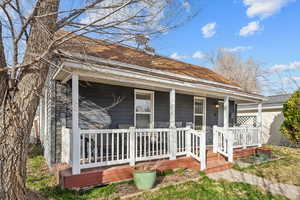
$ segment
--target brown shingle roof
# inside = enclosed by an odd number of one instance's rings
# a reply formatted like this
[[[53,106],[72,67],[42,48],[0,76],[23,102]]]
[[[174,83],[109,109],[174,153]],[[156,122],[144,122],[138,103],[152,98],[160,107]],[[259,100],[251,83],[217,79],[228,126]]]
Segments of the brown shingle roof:
[[[130,64],[137,65],[151,69],[154,69],[192,77],[216,82],[233,86],[239,86],[239,85],[228,80],[222,76],[207,68],[202,67],[186,63],[180,61],[165,57],[157,55],[152,55],[143,51],[130,47],[118,44],[110,43],[102,40],[90,38],[85,36],[74,36],[75,38],[69,41],[63,45],[62,49],[66,50],[70,52],[74,52],[102,58],[108,59],[125,63]],[[57,33],[58,35],[66,33],[65,31],[61,31]]]

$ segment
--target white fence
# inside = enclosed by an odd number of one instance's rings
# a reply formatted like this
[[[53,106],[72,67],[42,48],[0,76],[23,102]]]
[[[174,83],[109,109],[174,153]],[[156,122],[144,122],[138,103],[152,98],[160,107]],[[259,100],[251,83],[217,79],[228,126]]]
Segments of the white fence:
[[[246,148],[252,146],[260,146],[260,140],[259,133],[260,135],[260,130],[259,128],[251,127],[252,128],[244,127],[231,127],[226,129],[222,127],[213,126],[214,141],[213,142],[214,152],[219,153],[227,157],[230,162],[234,161],[233,160],[233,149],[238,148]]]
[[[173,159],[177,156],[187,155],[193,157],[201,162],[201,169],[205,169],[205,154],[206,150],[205,139],[205,134],[201,134],[198,132],[189,128],[176,128],[172,129],[168,128],[162,129],[139,129],[132,128],[128,129],[118,129],[80,130],[80,147],[73,147],[76,148],[80,148],[80,169],[86,168],[113,165],[129,163],[132,165],[139,161],[143,161],[167,158]]]

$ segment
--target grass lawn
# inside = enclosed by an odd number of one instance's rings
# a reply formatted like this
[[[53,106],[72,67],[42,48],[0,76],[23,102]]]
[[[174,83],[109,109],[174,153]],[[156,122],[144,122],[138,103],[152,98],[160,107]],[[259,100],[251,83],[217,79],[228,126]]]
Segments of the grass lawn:
[[[198,181],[190,181],[182,184],[163,187],[153,192],[146,192],[141,195],[137,196],[131,199],[138,200],[145,200],[154,199],[158,200],[189,199],[199,199],[230,200],[246,199],[253,200],[259,199],[264,200],[269,200],[273,199],[280,200],[287,199],[284,197],[278,196],[274,196],[254,186],[248,184],[235,182],[231,183],[224,181],[215,182],[202,174]],[[50,175],[49,173],[43,157],[37,153],[35,153],[28,158],[28,170],[27,187],[42,199],[73,200],[81,200],[102,199],[106,200],[119,199],[118,193],[118,189],[120,186],[125,187],[129,184],[133,184],[132,181],[128,182],[113,184],[88,190],[73,191],[69,190],[62,190],[56,185],[54,176]],[[165,176],[172,176],[173,173],[166,173]],[[180,171],[175,173],[181,173]]]
[[[300,187],[300,169],[299,171],[300,163],[300,148],[292,148],[276,146],[267,145],[266,147],[270,148],[272,150],[273,154],[278,156],[282,159],[262,163],[258,164],[254,164],[249,166],[245,168],[240,168],[237,166],[233,167],[236,169],[247,173],[251,173],[261,177],[269,179],[277,182],[296,185]]]
[[[175,199],[196,200],[258,200],[256,199],[265,200],[282,200],[287,198],[280,196],[275,196],[260,189],[251,185],[245,183],[237,182],[229,183],[231,182],[222,181],[216,182],[212,180],[205,176],[204,176],[197,181],[192,181],[182,184],[169,186],[162,188],[157,191],[153,192],[146,192],[139,196],[133,198],[130,200],[146,200],[150,199],[157,200],[171,200]]]

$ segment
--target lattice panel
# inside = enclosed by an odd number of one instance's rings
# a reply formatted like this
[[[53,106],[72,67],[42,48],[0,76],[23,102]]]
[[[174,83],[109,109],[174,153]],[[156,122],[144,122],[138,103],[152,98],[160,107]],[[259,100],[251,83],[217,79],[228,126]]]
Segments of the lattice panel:
[[[248,115],[246,116],[237,116],[237,124],[236,124],[237,126],[246,127],[256,127],[257,125],[257,116],[253,115],[253,116]]]

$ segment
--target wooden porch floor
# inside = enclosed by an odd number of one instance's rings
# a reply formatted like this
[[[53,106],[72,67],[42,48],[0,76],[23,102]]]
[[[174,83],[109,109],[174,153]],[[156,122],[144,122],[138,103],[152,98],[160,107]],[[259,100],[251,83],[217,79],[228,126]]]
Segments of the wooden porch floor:
[[[54,172],[58,174],[59,180],[59,184],[64,188],[78,188],[91,187],[104,184],[125,180],[132,179],[134,166],[125,165],[105,167],[101,167],[85,169],[81,170],[81,173],[76,175],[72,175],[72,168],[61,163],[53,167]],[[191,157],[181,157],[175,160],[164,160],[154,161],[157,166],[157,171],[163,171],[171,169],[186,168],[197,171],[200,169],[200,163],[196,160]],[[225,170],[232,167],[234,163],[227,162],[225,158],[221,155],[217,153],[213,153],[211,147],[207,147],[207,156],[205,173],[211,173]],[[234,150],[234,158],[250,155],[254,154],[256,147],[251,148]],[[136,165],[142,164],[141,162]]]

